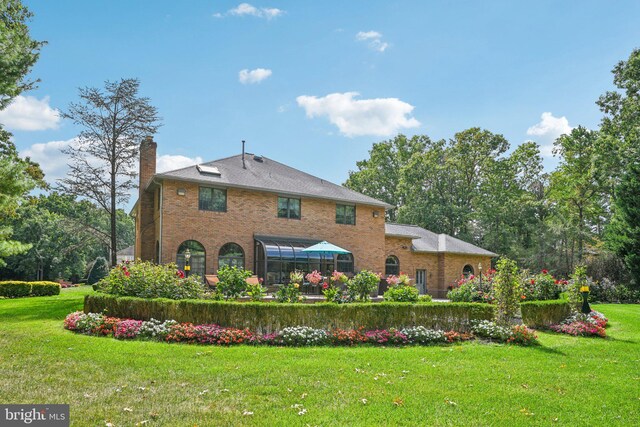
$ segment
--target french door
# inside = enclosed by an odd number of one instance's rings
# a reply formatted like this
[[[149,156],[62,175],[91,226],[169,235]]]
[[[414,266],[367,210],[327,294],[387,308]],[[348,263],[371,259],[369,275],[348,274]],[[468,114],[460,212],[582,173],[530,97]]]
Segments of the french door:
[[[416,272],[416,286],[419,291],[420,294],[426,294],[427,290],[426,277],[426,270],[424,269],[417,269]]]

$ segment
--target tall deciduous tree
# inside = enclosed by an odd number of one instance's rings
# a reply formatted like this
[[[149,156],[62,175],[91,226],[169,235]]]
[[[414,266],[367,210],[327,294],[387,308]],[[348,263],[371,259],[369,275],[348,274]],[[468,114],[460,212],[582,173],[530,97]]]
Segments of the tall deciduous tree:
[[[566,221],[565,229],[569,230],[575,240],[577,263],[583,262],[585,243],[590,241],[593,235],[601,233],[603,229],[603,223],[608,207],[598,179],[598,168],[596,161],[598,132],[589,130],[583,127],[579,127],[572,130],[570,134],[559,137],[554,144],[554,153],[560,155],[560,164],[551,176],[551,184],[550,197],[557,205],[557,211],[562,221]]]
[[[76,143],[62,151],[70,157],[68,176],[60,181],[60,188],[67,193],[94,201],[110,215],[110,257],[112,265],[116,264],[117,241],[116,222],[117,206],[128,201],[131,191],[135,186],[135,162],[143,138],[154,134],[160,126],[157,109],[151,105],[149,98],[138,96],[140,82],[136,79],[122,79],[115,82],[106,81],[104,89],[92,88],[84,88],[79,90],[81,102],[71,104],[64,116],[83,128],[78,137]]]
[[[411,139],[403,135],[399,135],[393,139],[374,144],[369,153],[370,158],[356,163],[358,170],[349,172],[349,177],[345,183],[346,187],[386,202],[397,208],[387,211],[387,216],[390,221],[395,221],[397,217],[397,210],[404,202],[403,194],[399,191],[400,170],[414,154],[422,152],[431,142],[427,136],[415,135]]]

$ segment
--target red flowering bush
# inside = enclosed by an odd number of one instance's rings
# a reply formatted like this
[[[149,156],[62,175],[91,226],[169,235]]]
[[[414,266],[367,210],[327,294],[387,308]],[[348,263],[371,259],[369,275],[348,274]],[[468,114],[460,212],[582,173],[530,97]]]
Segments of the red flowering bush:
[[[451,343],[471,340],[474,338],[472,334],[456,332],[457,331],[449,331],[444,333],[445,338],[447,342]]]
[[[114,335],[117,326],[120,319],[118,318],[105,316],[102,321],[103,322],[96,327],[96,333],[99,335],[103,335],[107,336]]]
[[[193,332],[195,336],[195,341],[201,344],[232,345],[250,342],[253,335],[248,329],[240,330],[242,329],[220,327],[220,326],[213,324],[206,324],[193,327]],[[170,340],[168,336],[166,340]]]
[[[490,269],[485,272],[477,276],[472,275],[460,278],[448,293],[447,298],[454,302],[479,302],[492,303],[495,298],[493,294],[493,283],[496,271],[495,269]]]
[[[156,265],[150,262],[135,261],[137,262],[125,262],[116,266],[110,270],[109,275],[96,284],[96,290],[113,295],[130,296],[145,298],[194,299],[202,297],[205,289],[203,284],[198,276],[185,277],[183,272],[177,269],[175,264]]]
[[[521,346],[538,345],[537,337],[538,338],[534,330],[529,329],[524,325],[515,325],[512,329],[511,334],[506,342],[512,344],[523,345]]]
[[[363,331],[364,328],[361,327],[357,329],[351,329],[349,330],[338,328],[331,330],[328,335],[329,341],[334,345],[345,345],[350,346],[367,342],[367,337]]]
[[[167,335],[165,339],[168,342],[184,342],[191,343],[195,342],[196,338],[195,326],[191,323],[180,323],[171,326]]]
[[[524,300],[528,301],[545,300],[553,300],[558,298],[563,289],[563,283],[566,282],[557,279],[546,270],[542,270],[541,273],[525,278],[522,283]]]

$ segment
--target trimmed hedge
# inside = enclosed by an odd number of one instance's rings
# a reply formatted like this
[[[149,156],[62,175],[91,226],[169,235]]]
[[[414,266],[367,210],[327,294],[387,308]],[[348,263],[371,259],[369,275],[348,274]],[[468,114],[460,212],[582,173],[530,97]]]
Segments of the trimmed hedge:
[[[0,297],[16,298],[32,296],[51,296],[60,294],[60,283],[44,281],[35,282],[13,281],[0,281]]]
[[[250,302],[236,302],[196,300],[147,299],[131,297],[120,297],[102,294],[85,295],[84,309],[85,313],[99,313],[104,311],[110,316],[140,320],[173,320],[198,324],[215,324],[226,327],[247,328],[257,333],[267,333],[276,332],[291,326],[306,326],[317,328],[330,329],[334,328],[355,329],[362,327],[366,330],[383,329],[394,327],[423,326],[430,329],[453,330],[465,332],[470,330],[470,320],[493,320],[494,310],[492,305],[473,303],[422,303],[416,304],[400,303],[368,304],[359,303],[347,304],[318,303],[314,304],[297,304]]]
[[[547,327],[553,324],[557,324],[567,318],[571,313],[569,302],[563,299],[558,300],[534,301],[521,303],[522,320],[525,325],[532,327]]]

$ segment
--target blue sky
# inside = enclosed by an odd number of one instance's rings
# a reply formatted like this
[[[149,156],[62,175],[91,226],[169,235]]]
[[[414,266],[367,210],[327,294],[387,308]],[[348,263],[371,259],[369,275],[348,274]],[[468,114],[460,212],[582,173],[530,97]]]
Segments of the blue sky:
[[[640,1],[538,1],[534,2],[492,1],[252,1],[246,4],[236,1],[24,1],[35,16],[30,25],[33,37],[49,41],[31,75],[41,79],[40,86],[0,114],[0,121],[13,131],[18,149],[39,161],[52,180],[64,173],[65,160],[57,151],[79,132],[72,124],[57,118],[56,111],[77,100],[78,86],[101,86],[104,81],[134,76],[141,80],[141,94],[150,97],[164,121],[156,138],[163,169],[199,160],[211,160],[239,153],[241,139],[247,140],[247,149],[341,184],[358,161],[366,157],[372,144],[398,134],[426,134],[437,140],[476,125],[504,135],[514,146],[532,138],[547,148],[559,133],[578,125],[597,128],[601,115],[594,102],[604,91],[613,89],[611,68],[640,44]],[[545,157],[546,167],[553,167],[554,159]]]

